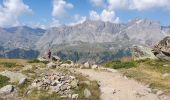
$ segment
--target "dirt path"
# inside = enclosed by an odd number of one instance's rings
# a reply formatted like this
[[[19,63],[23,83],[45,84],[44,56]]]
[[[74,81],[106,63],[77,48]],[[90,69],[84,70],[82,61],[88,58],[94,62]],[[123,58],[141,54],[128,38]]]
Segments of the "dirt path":
[[[155,94],[151,93],[151,89],[147,88],[147,86],[145,86],[133,80],[127,79],[127,78],[122,76],[120,73],[115,70],[109,69],[111,71],[96,71],[92,69],[76,69],[76,71],[82,73],[84,75],[88,75],[88,76],[91,80],[95,80],[99,81],[101,92],[101,100],[160,100],[159,96],[158,96]],[[167,100],[165,99],[164,99],[162,100]]]

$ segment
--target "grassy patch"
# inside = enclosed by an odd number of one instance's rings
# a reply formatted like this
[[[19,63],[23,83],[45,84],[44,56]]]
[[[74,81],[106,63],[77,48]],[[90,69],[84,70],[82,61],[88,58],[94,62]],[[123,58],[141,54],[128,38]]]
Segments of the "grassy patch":
[[[8,82],[10,79],[8,77],[0,75],[0,88],[8,84]]]
[[[4,67],[11,68],[16,66],[16,63],[14,62],[0,62],[0,66],[1,65]]]
[[[76,78],[80,81],[89,81],[90,83],[90,85],[88,85],[84,83],[85,84],[80,84],[79,87],[79,89],[74,91],[78,94],[79,94],[79,100],[83,100],[84,98],[84,91],[86,88],[89,89],[92,95],[88,100],[100,100],[100,92],[98,84],[96,81],[91,81],[85,77],[81,75],[77,75],[77,77]]]
[[[48,91],[42,90],[36,90],[36,89],[32,91],[30,95],[29,93],[29,95],[25,97],[25,100],[66,100],[68,99],[63,99],[58,95],[56,93],[50,94],[49,95]]]
[[[46,64],[50,62],[48,61],[40,61],[37,59],[33,59],[26,62],[31,63],[43,63]]]
[[[137,67],[133,67],[126,69],[120,69],[120,72],[124,73],[122,74],[128,77],[136,79],[136,80],[144,83],[149,85],[152,88],[154,88],[162,90],[166,92],[170,92],[170,77],[163,77],[163,74],[168,73],[170,73],[170,62],[166,61],[154,60],[147,59],[145,60],[136,61],[137,65]]]
[[[133,61],[124,62],[120,61],[113,61],[109,62],[103,65],[110,68],[118,69],[125,68],[127,69],[128,68],[136,67],[137,66],[137,62]]]

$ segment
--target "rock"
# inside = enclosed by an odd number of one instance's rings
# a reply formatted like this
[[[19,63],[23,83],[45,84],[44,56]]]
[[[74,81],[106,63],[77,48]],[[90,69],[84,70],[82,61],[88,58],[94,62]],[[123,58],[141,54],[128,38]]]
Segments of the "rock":
[[[91,94],[90,90],[87,89],[87,87],[84,91],[84,96],[86,99],[90,98]]]
[[[167,67],[170,65],[166,64],[162,66]]]
[[[163,77],[170,77],[170,73],[166,73],[161,76]]]
[[[53,61],[59,61],[60,59],[60,57],[56,56],[53,55],[52,58]]]
[[[43,62],[44,61],[49,61],[47,59],[43,57],[40,57],[36,59]]]
[[[157,91],[156,95],[157,94],[158,95],[162,95],[163,93],[161,90]]]
[[[79,95],[77,94],[73,94],[72,97],[73,100],[77,100]]]
[[[57,65],[55,63],[51,62],[47,64],[47,68],[53,69],[56,68]]]
[[[19,81],[19,85],[23,85],[27,80],[27,78],[23,78]]]
[[[0,89],[0,94],[9,94],[13,92],[14,90],[14,86],[12,85],[7,85],[3,87]]]
[[[76,88],[78,85],[78,80],[74,79],[76,80],[73,80],[70,84],[72,88]]]
[[[24,74],[16,72],[8,71],[4,71],[0,73],[0,74],[9,78],[10,78],[10,81],[13,82],[17,82],[24,78],[26,78],[28,77],[24,75]]]
[[[68,67],[69,68],[73,66],[70,64],[62,64],[59,66],[64,67]]]
[[[158,43],[158,44],[154,46],[153,50],[152,50],[155,56],[162,60],[165,60],[170,61],[170,36],[168,36],[166,37]]]
[[[97,69],[98,67],[98,65],[94,64],[93,66],[92,64],[92,69]]]
[[[85,69],[86,68],[90,68],[90,64],[87,62],[85,63],[84,64]]]
[[[152,53],[152,49],[147,47],[141,46],[133,46],[132,51],[132,55],[135,61],[136,60],[141,60],[149,58],[150,59],[157,59],[157,57]]]

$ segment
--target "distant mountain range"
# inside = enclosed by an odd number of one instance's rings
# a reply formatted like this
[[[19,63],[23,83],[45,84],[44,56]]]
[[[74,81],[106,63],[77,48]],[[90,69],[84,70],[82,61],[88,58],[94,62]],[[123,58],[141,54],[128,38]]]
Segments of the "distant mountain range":
[[[170,26],[161,26],[159,22],[145,19],[135,19],[127,23],[122,23],[118,24],[107,22],[87,20],[81,24],[73,26],[65,26],[55,27],[45,30],[38,28],[34,29],[26,26],[15,27],[9,28],[0,28],[0,45],[3,50],[8,50],[8,51],[16,49],[27,50],[31,50],[35,52],[39,51],[42,56],[47,49],[52,49],[53,53],[54,54],[59,56],[63,59],[71,59],[75,61],[83,62],[89,60],[95,62],[101,63],[108,60],[121,58],[121,57],[130,55],[130,48],[134,45],[139,45],[152,46],[166,36],[170,36]],[[0,48],[0,56],[2,52]],[[8,55],[4,57],[9,57]]]

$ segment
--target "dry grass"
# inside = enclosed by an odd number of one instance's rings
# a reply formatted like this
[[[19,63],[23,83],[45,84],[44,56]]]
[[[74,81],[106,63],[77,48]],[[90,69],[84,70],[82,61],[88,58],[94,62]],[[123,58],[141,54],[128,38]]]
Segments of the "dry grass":
[[[163,77],[163,74],[168,73],[170,73],[170,64],[169,62],[155,61],[150,60],[147,60],[143,61],[139,61],[138,67],[135,67],[127,69],[120,69],[120,70],[124,75],[128,77],[133,78],[148,85],[152,88],[159,89],[169,93],[170,91],[170,77]],[[166,65],[164,64],[169,65],[169,67],[167,66],[163,66]]]

